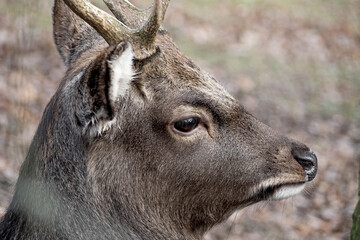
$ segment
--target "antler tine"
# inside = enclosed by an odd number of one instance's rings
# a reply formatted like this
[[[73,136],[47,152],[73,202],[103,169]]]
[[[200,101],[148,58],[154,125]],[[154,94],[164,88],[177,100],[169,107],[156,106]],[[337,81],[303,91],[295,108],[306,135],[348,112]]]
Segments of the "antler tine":
[[[127,26],[136,27],[140,26],[140,24],[144,22],[150,14],[152,8],[150,7],[146,9],[140,9],[135,6],[132,4],[127,0],[103,0],[108,7],[118,20],[127,25]],[[163,15],[162,18],[164,18],[164,15],[169,4],[170,0],[162,0],[163,11]]]
[[[64,0],[71,10],[93,27],[109,44],[116,44],[123,40],[129,41],[133,46],[135,58],[142,59],[147,57],[156,52],[155,41],[156,36],[164,17],[168,5],[170,0],[155,0],[149,19],[139,28],[129,29],[124,23],[128,22],[126,18],[128,14],[121,13],[114,4],[112,0],[103,0],[105,3],[118,19],[117,19],[93,5],[87,0]],[[138,17],[139,12],[143,17],[147,10],[143,11],[135,7],[126,0],[119,0],[120,8],[126,6],[126,9],[131,8],[134,15]],[[135,22],[132,20],[131,25]],[[135,15],[134,12],[138,12]]]
[[[166,11],[170,2],[170,0],[162,0],[163,9],[162,20],[162,22],[165,16]]]
[[[165,11],[169,3],[169,0],[155,0],[150,16],[147,21],[144,22],[142,26],[134,30],[134,32],[130,40],[132,44],[133,42],[133,46],[135,53],[135,57],[139,59],[145,58],[149,56],[154,53],[155,53],[156,49],[155,44],[155,39],[158,31],[162,23],[165,13]],[[144,13],[143,11],[138,9],[132,5],[127,1],[125,2],[122,0],[118,3],[123,6],[127,5],[126,9],[132,8],[133,13],[135,11],[139,13]],[[125,18],[124,13],[119,13],[121,16],[121,18]],[[118,10],[115,12],[119,12]]]
[[[112,16],[93,5],[87,0],[64,0],[68,7],[74,12],[81,18],[94,28],[109,44],[115,44],[119,42],[124,38],[127,40],[131,38],[133,31],[125,26],[125,25]]]
[[[151,7],[150,7],[146,9],[140,9],[131,4],[129,1],[125,0],[103,0],[104,2],[114,15],[120,21],[128,26],[135,28],[139,26],[148,17],[151,11]]]
[[[162,18],[163,15],[162,6],[161,0],[155,0],[154,3],[153,10],[149,18],[144,24],[143,26],[139,28],[136,32],[136,35],[138,35],[147,48],[152,47],[158,30],[159,29],[163,19]]]

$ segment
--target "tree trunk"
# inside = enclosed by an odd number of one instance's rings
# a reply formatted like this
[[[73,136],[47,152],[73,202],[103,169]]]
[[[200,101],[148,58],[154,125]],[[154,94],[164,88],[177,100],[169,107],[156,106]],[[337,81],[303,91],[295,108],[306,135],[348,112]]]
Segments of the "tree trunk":
[[[357,206],[353,214],[353,226],[351,230],[351,233],[350,240],[360,240],[360,198],[359,200]],[[360,170],[359,173],[359,181],[358,196],[360,197]]]

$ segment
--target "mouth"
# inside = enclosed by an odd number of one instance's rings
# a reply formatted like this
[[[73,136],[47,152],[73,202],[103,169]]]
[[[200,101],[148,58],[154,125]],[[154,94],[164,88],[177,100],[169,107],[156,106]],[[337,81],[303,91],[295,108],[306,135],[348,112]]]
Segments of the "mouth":
[[[305,182],[299,182],[301,183],[296,183],[282,184],[274,186],[270,186],[265,188],[260,189],[259,193],[258,194],[258,198],[262,200],[280,200],[288,198],[296,195],[302,192],[302,191],[305,187]]]

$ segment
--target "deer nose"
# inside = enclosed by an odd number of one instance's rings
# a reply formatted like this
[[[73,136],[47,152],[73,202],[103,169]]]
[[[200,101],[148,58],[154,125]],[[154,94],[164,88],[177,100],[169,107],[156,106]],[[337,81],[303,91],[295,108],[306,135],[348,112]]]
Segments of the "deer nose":
[[[307,181],[310,181],[314,179],[316,175],[317,171],[317,158],[313,151],[307,151],[305,152],[303,152],[294,154],[294,157],[297,162],[301,165],[305,172],[307,176]]]

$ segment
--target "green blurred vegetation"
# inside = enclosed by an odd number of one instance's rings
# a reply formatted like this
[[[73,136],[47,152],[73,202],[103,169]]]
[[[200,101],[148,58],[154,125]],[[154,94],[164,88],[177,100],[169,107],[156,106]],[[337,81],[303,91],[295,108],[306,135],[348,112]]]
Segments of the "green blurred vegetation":
[[[320,115],[327,117],[337,114],[341,115],[350,120],[360,124],[360,56],[353,56],[349,48],[346,53],[342,48],[340,40],[330,38],[340,37],[355,39],[357,51],[360,45],[360,0],[320,0],[316,1],[310,0],[299,1],[287,0],[238,0],[226,1],[214,0],[208,1],[202,0],[200,1],[183,1],[187,14],[196,19],[201,23],[210,21],[224,28],[234,20],[233,14],[240,13],[238,25],[246,25],[242,28],[251,28],[251,23],[259,19],[247,21],[246,17],[254,14],[263,21],[275,18],[279,15],[284,17],[278,21],[274,21],[274,28],[288,27],[286,22],[281,24],[281,20],[293,21],[297,29],[308,29],[323,38],[331,55],[324,59],[318,59],[315,52],[298,56],[292,53],[292,49],[286,49],[281,57],[263,51],[263,49],[253,48],[246,49],[235,55],[228,51],[228,45],[222,40],[221,31],[216,38],[210,39],[205,43],[197,43],[182,33],[175,35],[176,42],[186,54],[198,60],[205,60],[208,68],[222,69],[227,72],[230,77],[245,73],[257,83],[255,85],[270,89],[274,85],[286,87],[294,86],[307,89],[300,92],[307,95],[298,97],[306,102],[306,112],[312,115]],[[222,5],[239,10],[226,15],[228,12],[221,11]],[[283,89],[285,99],[290,105],[294,98],[292,94],[287,95]],[[331,91],[339,91],[333,94],[323,94]]]
[[[353,227],[352,225],[350,240],[359,240],[360,238],[360,199],[359,200],[353,215]],[[358,193],[359,199],[360,197],[360,170],[359,172],[359,186]]]

